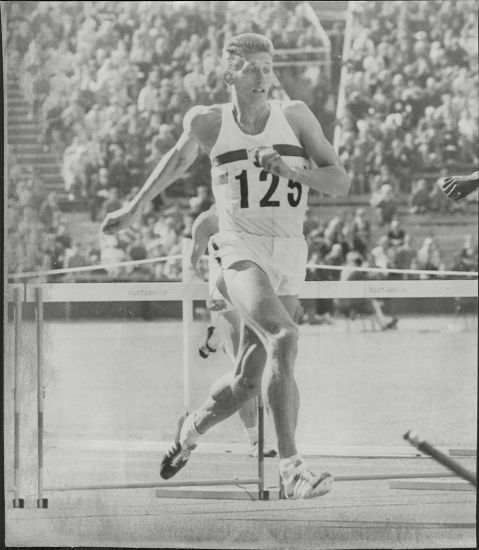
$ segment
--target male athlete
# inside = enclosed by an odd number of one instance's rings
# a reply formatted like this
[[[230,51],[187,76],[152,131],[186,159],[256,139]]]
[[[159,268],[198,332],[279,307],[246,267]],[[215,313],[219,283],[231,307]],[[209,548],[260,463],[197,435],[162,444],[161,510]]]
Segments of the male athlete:
[[[211,249],[208,259],[210,300],[207,301],[207,307],[210,311],[212,324],[207,328],[206,339],[199,349],[200,356],[206,359],[211,352],[215,352],[217,347],[221,344],[227,356],[235,363],[239,350],[241,330],[241,318],[231,305],[225,300],[216,287],[216,280],[219,274],[220,268],[213,255],[213,251]],[[194,221],[191,231],[192,239],[189,257],[190,269],[202,280],[198,267],[200,260],[206,251],[210,237],[218,232],[218,218],[216,212],[216,207],[214,203],[208,210],[201,213]],[[243,404],[238,412],[250,445],[249,456],[258,457],[258,451],[257,399],[253,398]],[[273,449],[264,449],[263,457],[275,457],[278,453]],[[261,369],[265,366],[259,365]],[[227,375],[228,380],[231,375]]]
[[[241,351],[237,358],[237,369],[226,381],[223,377],[200,408],[181,417],[173,445],[162,460],[160,475],[166,479],[176,474],[186,463],[199,438],[210,428],[234,413],[246,402],[263,390],[266,405],[273,418],[280,460],[279,467],[287,499],[312,498],[328,493],[332,485],[333,477],[326,473],[318,475],[312,472],[297,451],[295,437],[299,406],[299,394],[293,372],[297,353],[298,329],[293,319],[305,273],[307,247],[302,231],[309,187],[331,196],[346,196],[351,183],[332,146],[328,143],[316,118],[302,101],[268,101],[268,92],[272,84],[274,50],[270,40],[261,35],[246,33],[231,38],[225,45],[223,78],[231,92],[231,103],[193,108],[185,115],[183,135],[159,163],[136,196],[121,210],[108,214],[103,224],[103,231],[110,233],[126,227],[139,217],[143,206],[184,174],[195,159],[200,148],[209,154],[212,167],[212,187],[217,207],[219,231],[210,241],[221,270],[215,286],[242,316]]]

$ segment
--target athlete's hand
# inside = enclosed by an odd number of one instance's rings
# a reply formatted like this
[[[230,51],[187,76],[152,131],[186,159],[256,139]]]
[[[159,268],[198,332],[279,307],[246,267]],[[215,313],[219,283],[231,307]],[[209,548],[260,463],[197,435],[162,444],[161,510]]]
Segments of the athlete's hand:
[[[445,195],[452,200],[461,200],[473,192],[478,189],[478,172],[468,176],[452,176],[439,179],[438,184]]]
[[[137,211],[129,204],[117,210],[107,214],[102,224],[101,229],[106,235],[111,235],[121,230],[129,227],[135,220],[137,216]]]
[[[275,175],[288,179],[293,179],[293,171],[282,158],[277,151],[270,147],[259,147],[254,150],[254,157],[256,165]]]

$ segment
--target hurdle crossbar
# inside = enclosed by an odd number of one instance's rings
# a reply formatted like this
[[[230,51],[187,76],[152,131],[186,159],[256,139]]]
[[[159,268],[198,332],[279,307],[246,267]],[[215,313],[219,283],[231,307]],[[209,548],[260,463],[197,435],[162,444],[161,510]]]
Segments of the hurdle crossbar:
[[[413,490],[418,490],[423,491],[427,490],[440,491],[474,491],[475,489],[469,482],[460,480],[456,481],[451,481],[437,480],[433,481],[429,480],[416,480],[414,481],[400,480],[391,481],[389,485],[390,489]]]
[[[366,481],[392,480],[395,479],[410,479],[433,478],[457,477],[454,473],[448,472],[429,472],[401,473],[374,474],[344,475],[333,476],[336,482]]]
[[[70,302],[87,302],[182,301],[187,296],[189,300],[205,300],[209,298],[208,284],[201,282],[195,283],[171,282],[154,283],[49,283],[27,285],[26,302],[35,302],[35,288],[42,287],[44,303]],[[327,298],[417,298],[478,297],[477,280],[426,280],[404,280],[400,281],[306,281],[299,298]]]
[[[168,488],[155,488],[155,496],[158,498],[173,498],[204,499],[227,500],[266,500],[268,501],[280,499],[277,491],[263,490],[262,492],[258,491],[252,491],[245,488],[236,487],[225,490],[211,490],[203,488],[197,488],[191,487],[186,490],[182,489]]]
[[[55,492],[76,491],[99,490],[134,489],[168,487],[200,487],[251,485],[259,485],[261,480],[258,476],[251,478],[224,479],[216,480],[212,479],[206,480],[165,481],[129,483],[95,484],[76,485],[64,486],[45,486],[42,492]]]

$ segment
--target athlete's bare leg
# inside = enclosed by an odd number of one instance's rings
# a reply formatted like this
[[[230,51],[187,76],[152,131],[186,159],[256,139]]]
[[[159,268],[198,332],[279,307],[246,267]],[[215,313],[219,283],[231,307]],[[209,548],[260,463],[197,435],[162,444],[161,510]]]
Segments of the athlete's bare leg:
[[[242,325],[240,315],[234,310],[223,312],[211,311],[211,320],[224,345],[224,350],[234,364],[238,353],[240,342]],[[257,426],[257,399],[253,398],[245,403],[238,411],[240,417],[245,428],[251,428]],[[280,297],[289,313],[294,310],[293,318],[296,324],[298,319],[302,317],[304,311],[296,297],[287,297]],[[296,408],[296,413],[299,409],[299,394],[295,383],[298,405]],[[296,418],[295,427],[297,424],[297,413]]]
[[[219,288],[230,300],[247,324],[245,330],[250,343],[246,353],[251,353],[251,346],[257,350],[261,341],[266,350],[267,362],[264,380],[264,392],[266,404],[272,415],[278,440],[278,448],[281,459],[297,454],[295,434],[299,405],[299,394],[293,372],[297,352],[298,330],[293,318],[297,305],[297,296],[277,297],[265,272],[252,262],[244,261],[235,264],[232,268],[223,270],[223,275],[218,284]],[[254,332],[247,328],[252,326]]]
[[[232,268],[223,270],[218,282],[218,288],[229,300],[240,314],[242,318],[241,336],[235,372],[226,375],[215,383],[208,398],[196,412],[194,418],[194,426],[197,433],[204,433],[213,426],[237,412],[242,405],[261,391],[261,379],[266,366],[264,389],[265,401],[272,416],[278,441],[279,458],[287,458],[297,454],[295,435],[299,405],[299,394],[293,375],[294,364],[297,352],[298,330],[293,318],[297,305],[297,297],[291,296],[277,297],[265,272],[254,263],[249,261],[242,261],[235,264]],[[193,445],[191,437],[186,432],[182,441],[186,445]]]
[[[233,310],[231,311],[219,312],[211,311],[211,319],[221,340],[224,345],[225,352],[234,364],[236,364],[236,359],[240,345],[241,333],[241,318],[237,312]],[[238,412],[245,429],[254,428],[257,424],[257,400],[253,398],[242,405]],[[247,341],[243,337],[243,342]],[[256,360],[254,355],[253,360]]]
[[[241,334],[238,353],[236,359],[236,367],[234,372],[227,374],[218,380],[211,388],[210,395],[206,400],[196,411],[194,421],[196,429],[199,433],[204,433],[213,426],[235,413],[250,400],[258,395],[261,389],[261,380],[267,356],[265,349],[255,332],[244,325],[242,320]]]

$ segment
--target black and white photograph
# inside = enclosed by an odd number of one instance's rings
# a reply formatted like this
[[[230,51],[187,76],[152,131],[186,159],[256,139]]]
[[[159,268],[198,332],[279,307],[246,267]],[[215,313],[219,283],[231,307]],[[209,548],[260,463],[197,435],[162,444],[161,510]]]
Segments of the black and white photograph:
[[[3,363],[4,547],[163,548],[281,550],[476,548],[477,418],[478,404],[479,0],[218,1],[11,1],[1,1],[3,78]]]

